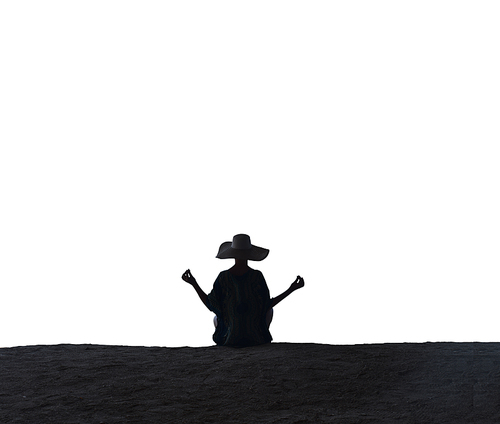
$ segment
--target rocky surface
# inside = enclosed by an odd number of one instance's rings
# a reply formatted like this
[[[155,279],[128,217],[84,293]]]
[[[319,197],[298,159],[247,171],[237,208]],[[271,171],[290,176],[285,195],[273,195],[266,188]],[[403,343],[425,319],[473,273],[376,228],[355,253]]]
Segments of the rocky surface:
[[[420,344],[336,345],[276,343],[243,349],[219,347],[176,348],[81,345],[44,345],[0,349],[0,423],[68,424],[75,423],[392,423],[500,423],[500,343],[428,343]]]

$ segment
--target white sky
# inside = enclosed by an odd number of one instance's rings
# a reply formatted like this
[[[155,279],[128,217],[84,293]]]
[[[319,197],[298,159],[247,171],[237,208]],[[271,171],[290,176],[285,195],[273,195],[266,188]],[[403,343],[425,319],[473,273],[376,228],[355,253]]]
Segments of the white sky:
[[[214,318],[180,276],[189,267],[207,293],[219,272],[233,263],[214,259],[220,244],[238,233],[249,233],[254,244],[271,249],[267,259],[253,265],[264,272],[272,297],[287,289],[299,273],[307,284],[276,307],[271,332],[276,342],[312,342],[333,344],[442,341],[499,341],[497,287],[500,280],[500,144],[500,7],[496,1],[221,2],[103,1],[67,2],[1,2],[0,13],[0,347],[34,344],[78,343],[173,346],[211,346]]]

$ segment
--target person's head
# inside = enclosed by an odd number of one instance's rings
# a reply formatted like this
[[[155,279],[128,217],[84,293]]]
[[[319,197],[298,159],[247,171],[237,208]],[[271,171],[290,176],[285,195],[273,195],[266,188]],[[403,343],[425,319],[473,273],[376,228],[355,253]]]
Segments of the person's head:
[[[266,258],[269,253],[269,249],[267,249],[252,245],[249,235],[243,234],[239,234],[234,236],[232,242],[225,242],[221,244],[219,251],[216,257],[220,259],[226,259],[233,258],[240,261],[245,260],[260,261]]]

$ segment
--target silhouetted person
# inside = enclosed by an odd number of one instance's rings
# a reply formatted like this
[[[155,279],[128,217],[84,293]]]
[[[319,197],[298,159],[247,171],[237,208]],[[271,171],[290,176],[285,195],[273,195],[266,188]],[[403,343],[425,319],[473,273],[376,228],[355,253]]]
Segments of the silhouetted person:
[[[248,260],[261,261],[267,257],[269,250],[252,245],[249,236],[244,234],[234,235],[232,242],[226,242],[222,244],[216,257],[222,259],[235,258],[235,265],[229,269],[220,273],[215,282],[212,290],[208,295],[204,293],[191,273],[189,269],[182,275],[182,279],[192,285],[207,308],[215,313],[214,323],[216,327],[213,339],[217,345],[236,346],[241,347],[269,343],[272,339],[269,329],[273,314],[273,307],[294,291],[304,286],[304,281],[302,277],[298,276],[288,289],[278,297],[271,299],[267,285],[262,273],[249,267]]]

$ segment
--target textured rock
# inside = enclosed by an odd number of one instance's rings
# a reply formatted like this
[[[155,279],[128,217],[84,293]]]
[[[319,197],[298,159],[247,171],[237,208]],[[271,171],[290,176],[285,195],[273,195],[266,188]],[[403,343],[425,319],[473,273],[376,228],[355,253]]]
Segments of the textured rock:
[[[483,423],[500,423],[500,343],[443,343],[334,346],[330,345],[278,343],[241,349],[219,347],[185,348],[161,348],[85,345],[32,346],[0,349],[0,423],[106,423],[322,423],[469,423],[475,421]]]

